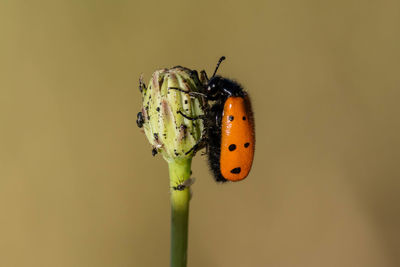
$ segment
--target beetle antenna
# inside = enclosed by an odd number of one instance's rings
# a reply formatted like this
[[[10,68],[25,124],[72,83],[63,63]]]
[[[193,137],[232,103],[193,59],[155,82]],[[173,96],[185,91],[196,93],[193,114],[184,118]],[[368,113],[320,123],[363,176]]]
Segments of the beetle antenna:
[[[222,56],[219,60],[217,64],[216,68],[212,76],[213,78],[215,76],[219,67],[222,62],[222,61],[226,59],[225,56]]]

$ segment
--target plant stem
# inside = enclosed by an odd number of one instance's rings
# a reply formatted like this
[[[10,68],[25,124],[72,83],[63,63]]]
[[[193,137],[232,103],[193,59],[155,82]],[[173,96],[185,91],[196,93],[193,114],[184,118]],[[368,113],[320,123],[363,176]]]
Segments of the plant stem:
[[[171,188],[190,178],[191,166],[191,158],[178,161],[173,161],[169,162],[170,187],[171,189],[171,236],[170,267],[186,267],[187,259],[188,228],[188,219],[190,195],[190,188],[187,188],[181,191]]]

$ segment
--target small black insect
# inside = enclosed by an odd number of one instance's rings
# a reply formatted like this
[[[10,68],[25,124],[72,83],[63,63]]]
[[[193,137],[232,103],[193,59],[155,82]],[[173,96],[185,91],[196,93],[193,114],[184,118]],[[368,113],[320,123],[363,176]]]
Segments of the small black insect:
[[[137,118],[136,122],[138,127],[141,128],[143,127],[144,122],[144,118],[142,112],[140,112],[137,114]]]
[[[179,181],[179,183],[175,186],[172,187],[172,189],[178,191],[182,191],[194,184],[195,180],[195,178],[190,178],[184,181]]]
[[[157,148],[153,148],[152,151],[152,155],[153,157],[158,154],[158,152]]]

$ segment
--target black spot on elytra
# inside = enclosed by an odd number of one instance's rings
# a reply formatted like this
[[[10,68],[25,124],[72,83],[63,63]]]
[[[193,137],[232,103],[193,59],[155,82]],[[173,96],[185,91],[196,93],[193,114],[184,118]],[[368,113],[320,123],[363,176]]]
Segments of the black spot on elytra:
[[[249,147],[250,143],[248,143],[248,142],[244,144],[245,149],[246,148]]]
[[[233,121],[234,120],[234,116],[230,115],[229,117],[229,121]]]
[[[229,145],[228,149],[231,151],[234,151],[236,149],[236,145],[234,144],[230,144],[232,145]]]
[[[244,116],[241,118],[244,120],[246,120],[246,117]]]
[[[239,174],[241,172],[241,168],[239,167],[232,169],[230,172],[234,174]]]

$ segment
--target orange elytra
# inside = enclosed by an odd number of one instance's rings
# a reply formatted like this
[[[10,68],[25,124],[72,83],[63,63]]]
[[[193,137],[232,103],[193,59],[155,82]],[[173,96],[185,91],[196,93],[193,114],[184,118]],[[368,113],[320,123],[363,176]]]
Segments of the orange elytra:
[[[230,97],[225,101],[222,119],[221,131],[220,164],[220,171],[222,176],[226,179],[232,181],[238,181],[247,177],[252,165],[254,154],[255,141],[253,116],[249,109],[249,101],[247,96],[243,97]]]

